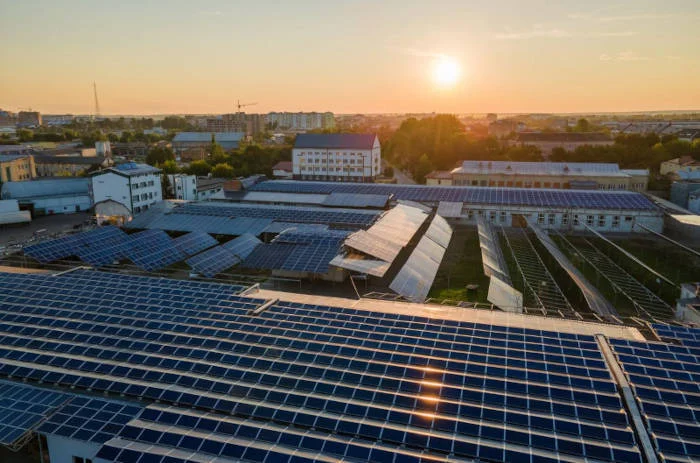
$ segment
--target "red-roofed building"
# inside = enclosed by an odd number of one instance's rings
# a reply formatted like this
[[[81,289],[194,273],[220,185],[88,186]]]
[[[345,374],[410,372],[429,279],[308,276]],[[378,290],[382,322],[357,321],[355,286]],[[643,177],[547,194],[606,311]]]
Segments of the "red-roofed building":
[[[281,161],[273,166],[273,177],[280,179],[291,179],[293,176],[293,163],[290,161]]]

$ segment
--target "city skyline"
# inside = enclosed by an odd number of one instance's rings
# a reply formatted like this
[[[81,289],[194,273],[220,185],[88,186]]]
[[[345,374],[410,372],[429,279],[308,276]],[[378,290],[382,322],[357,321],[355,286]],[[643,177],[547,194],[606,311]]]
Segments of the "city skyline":
[[[8,45],[0,53],[5,66],[0,71],[0,108],[15,110],[31,108],[46,113],[93,114],[92,82],[97,82],[102,113],[138,115],[235,112],[237,100],[259,104],[246,108],[247,112],[292,111],[331,111],[338,114],[451,112],[456,113],[572,113],[700,110],[700,47],[699,14],[696,2],[680,0],[665,3],[662,8],[650,1],[619,2],[615,7],[598,1],[583,5],[568,1],[552,5],[540,0],[525,6],[512,0],[495,5],[448,1],[417,5],[393,1],[332,4],[304,1],[292,5],[242,4],[217,1],[201,5],[179,2],[99,4],[71,0],[60,5],[36,1],[14,2],[0,0],[0,34]]]

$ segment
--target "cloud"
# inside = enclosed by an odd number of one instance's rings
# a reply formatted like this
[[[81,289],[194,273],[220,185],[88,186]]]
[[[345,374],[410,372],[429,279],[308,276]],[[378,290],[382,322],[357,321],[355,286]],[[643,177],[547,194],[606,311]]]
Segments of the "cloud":
[[[518,32],[510,31],[503,33],[496,34],[495,38],[499,40],[521,40],[537,38],[564,38],[573,36],[569,32],[564,30],[555,28],[549,29],[545,29],[539,26],[535,26],[534,28],[528,31],[520,31]]]
[[[595,38],[614,37],[629,37],[634,36],[639,34],[635,31],[609,31],[607,32],[602,32],[592,33],[587,36],[590,37]]]
[[[609,16],[591,18],[599,22],[611,22],[634,21],[652,20],[669,19],[677,16],[673,14],[666,14],[647,13],[643,14],[633,14],[629,15]]]
[[[618,53],[614,55],[605,54],[601,54],[599,57],[600,61],[621,61],[625,62],[642,61],[648,61],[652,59],[645,56],[640,55],[636,52],[630,51],[624,51]]]

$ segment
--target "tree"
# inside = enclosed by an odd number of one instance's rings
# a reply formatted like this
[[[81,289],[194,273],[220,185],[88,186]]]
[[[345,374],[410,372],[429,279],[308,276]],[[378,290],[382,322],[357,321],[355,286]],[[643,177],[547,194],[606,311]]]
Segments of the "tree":
[[[17,132],[18,139],[22,142],[27,142],[32,140],[34,135],[32,131],[28,129],[19,129]]]
[[[223,178],[233,178],[235,175],[233,167],[228,164],[220,163],[215,166],[211,171],[212,177]]]
[[[394,174],[394,170],[393,167],[389,166],[388,166],[384,169],[383,174],[384,176],[388,178],[393,178]]]
[[[426,153],[419,158],[418,163],[415,167],[414,171],[413,176],[417,183],[421,184],[425,182],[426,175],[433,171],[433,165]]]
[[[174,160],[166,160],[166,161],[161,164],[160,164],[159,168],[161,169],[164,174],[175,174],[180,172],[179,168]]]
[[[171,148],[167,147],[156,146],[150,149],[146,157],[146,163],[154,166],[158,164],[162,164],[168,161],[174,161],[175,157],[174,153]]]
[[[590,124],[588,120],[584,118],[582,118],[577,121],[576,127],[575,125],[574,130],[576,132],[589,132],[591,129]]]
[[[211,166],[207,162],[202,160],[200,160],[191,162],[189,166],[186,170],[188,174],[192,175],[201,176],[205,176],[209,174],[211,170]]]

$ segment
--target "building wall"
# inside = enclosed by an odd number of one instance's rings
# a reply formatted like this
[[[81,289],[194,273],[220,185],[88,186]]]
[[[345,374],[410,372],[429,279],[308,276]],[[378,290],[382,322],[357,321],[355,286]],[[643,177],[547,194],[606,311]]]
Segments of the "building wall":
[[[31,180],[37,176],[35,161],[33,156],[30,155],[25,157],[16,159],[9,161],[0,161],[0,182],[19,181]]]
[[[75,164],[58,162],[52,162],[48,163],[44,162],[36,163],[36,171],[38,177],[76,176],[78,176],[89,169],[90,169],[91,165],[83,163],[79,164]]]
[[[453,180],[451,179],[437,178],[426,178],[426,185],[431,186],[452,186],[453,184]]]
[[[634,226],[640,224],[660,233],[663,231],[664,220],[662,212],[650,211],[580,209],[568,209],[521,207],[485,206],[464,206],[460,218],[449,218],[448,221],[458,224],[476,225],[478,217],[483,216],[490,222],[500,226],[509,227],[514,225],[514,216],[523,215],[542,228],[571,232],[576,231],[586,231],[586,224],[591,228],[600,232],[623,233],[647,233],[644,229]]]
[[[91,189],[94,203],[110,199],[118,202],[126,206],[132,214],[137,214],[146,210],[162,200],[161,180],[159,174],[134,175],[129,177],[120,175],[109,171],[92,176]]]
[[[44,198],[35,199],[31,201],[34,211],[34,216],[61,214],[68,214],[88,211],[93,205],[90,195],[76,195],[74,196],[64,196]],[[26,202],[22,201],[23,205]]]
[[[569,189],[571,181],[595,181],[598,190],[618,190],[641,191],[640,187],[645,189],[649,177],[634,176],[636,177],[612,176],[586,176],[564,175],[526,175],[504,174],[494,173],[464,174],[454,173],[453,178],[453,184],[457,186],[507,187]]]
[[[213,186],[209,188],[197,191],[196,200],[200,201],[204,201],[210,199],[218,193],[223,192],[223,185],[219,185],[217,186]]]
[[[333,113],[329,112],[321,113],[314,112],[306,113],[273,113],[267,114],[267,124],[276,124],[277,129],[303,130],[324,129],[335,128],[335,119]]]
[[[381,173],[381,150],[379,141],[375,138],[375,144],[372,150],[344,149],[304,148],[294,148],[292,153],[293,169],[293,176],[298,179],[309,180],[349,181],[353,182],[372,181]]]
[[[197,195],[196,176],[192,175],[172,174],[168,176],[171,192],[174,198],[180,200],[197,200]]]
[[[91,459],[95,463],[94,457],[101,447],[101,444],[93,443],[52,435],[46,435],[50,463],[73,463],[73,456]]]

